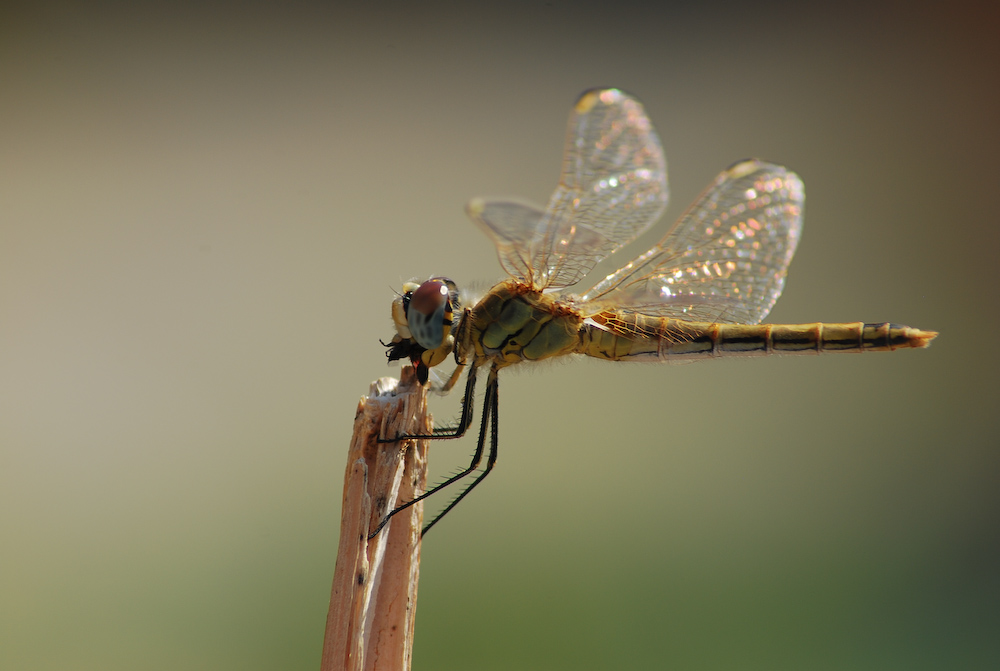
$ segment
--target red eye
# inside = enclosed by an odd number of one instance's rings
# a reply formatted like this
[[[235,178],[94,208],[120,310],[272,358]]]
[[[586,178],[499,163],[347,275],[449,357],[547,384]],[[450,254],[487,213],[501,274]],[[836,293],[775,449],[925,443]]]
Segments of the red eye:
[[[414,340],[420,345],[428,350],[437,348],[443,343],[445,336],[444,326],[445,316],[448,311],[448,303],[449,291],[445,284],[437,280],[428,280],[420,285],[410,296],[407,314],[407,322]]]
[[[448,287],[443,283],[436,280],[428,280],[421,284],[411,295],[409,305],[410,309],[415,309],[424,315],[429,315],[440,308],[448,300]]]

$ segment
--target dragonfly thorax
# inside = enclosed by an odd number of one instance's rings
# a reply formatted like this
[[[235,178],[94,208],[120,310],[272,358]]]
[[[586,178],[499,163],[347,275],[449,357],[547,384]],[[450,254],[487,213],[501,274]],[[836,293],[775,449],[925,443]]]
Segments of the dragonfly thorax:
[[[472,309],[468,316],[468,339],[478,358],[491,360],[500,367],[526,361],[536,361],[574,352],[580,344],[580,330],[584,317],[570,305],[558,300],[553,296],[517,280],[507,280],[495,286]]]

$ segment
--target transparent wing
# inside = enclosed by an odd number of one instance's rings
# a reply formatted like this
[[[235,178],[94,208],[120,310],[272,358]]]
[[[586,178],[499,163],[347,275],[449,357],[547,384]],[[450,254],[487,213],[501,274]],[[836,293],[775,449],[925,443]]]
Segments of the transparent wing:
[[[594,303],[580,308],[593,312],[611,307],[639,313],[683,318],[689,320],[757,324],[767,315],[782,291],[787,270],[800,236],[804,201],[804,187],[798,176],[783,167],[754,160],[736,163],[720,175],[679,220],[658,245],[603,280],[579,300]]]
[[[527,282],[533,283],[535,276],[531,259],[538,254],[537,250],[543,233],[541,227],[545,212],[540,208],[527,202],[512,200],[489,200],[477,198],[470,201],[466,208],[467,215],[482,228],[495,244],[501,265],[508,274]]]
[[[479,224],[496,245],[501,264],[508,273],[540,288],[560,288],[575,284],[602,259],[634,239],[660,217],[668,200],[666,165],[659,139],[639,102],[616,88],[586,91],[576,103],[569,118],[560,181],[545,211],[521,201],[474,199],[467,208],[470,217]]]

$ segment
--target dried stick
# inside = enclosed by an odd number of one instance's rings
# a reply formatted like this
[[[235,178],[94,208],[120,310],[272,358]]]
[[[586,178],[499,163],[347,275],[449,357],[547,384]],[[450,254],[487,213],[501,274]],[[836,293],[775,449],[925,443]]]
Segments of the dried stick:
[[[372,384],[369,394],[359,402],[345,475],[341,530],[320,671],[409,671],[411,660],[418,578],[423,505],[419,503],[393,517],[390,523],[370,542],[367,537],[389,510],[423,493],[426,485],[426,441],[376,442],[379,437],[429,433],[433,425],[426,413],[426,389],[415,381],[411,367],[403,368],[400,382],[385,377]]]

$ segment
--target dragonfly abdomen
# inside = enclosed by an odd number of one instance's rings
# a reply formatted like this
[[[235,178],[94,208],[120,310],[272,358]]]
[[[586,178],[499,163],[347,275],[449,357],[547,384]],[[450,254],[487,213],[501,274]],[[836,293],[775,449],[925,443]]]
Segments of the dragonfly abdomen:
[[[775,354],[817,354],[823,352],[864,352],[926,347],[937,334],[896,324],[837,323],[818,323],[794,325],[770,324],[751,325],[696,322],[647,316],[631,313],[606,312],[590,317],[584,325],[579,352],[590,356],[612,360],[663,361],[730,356],[761,356]]]
[[[937,334],[891,323],[855,323],[817,323],[796,325],[766,324],[749,326],[725,324],[717,325],[716,351],[719,355],[736,354],[808,354],[828,352],[846,352],[889,351],[902,348],[925,348]]]

